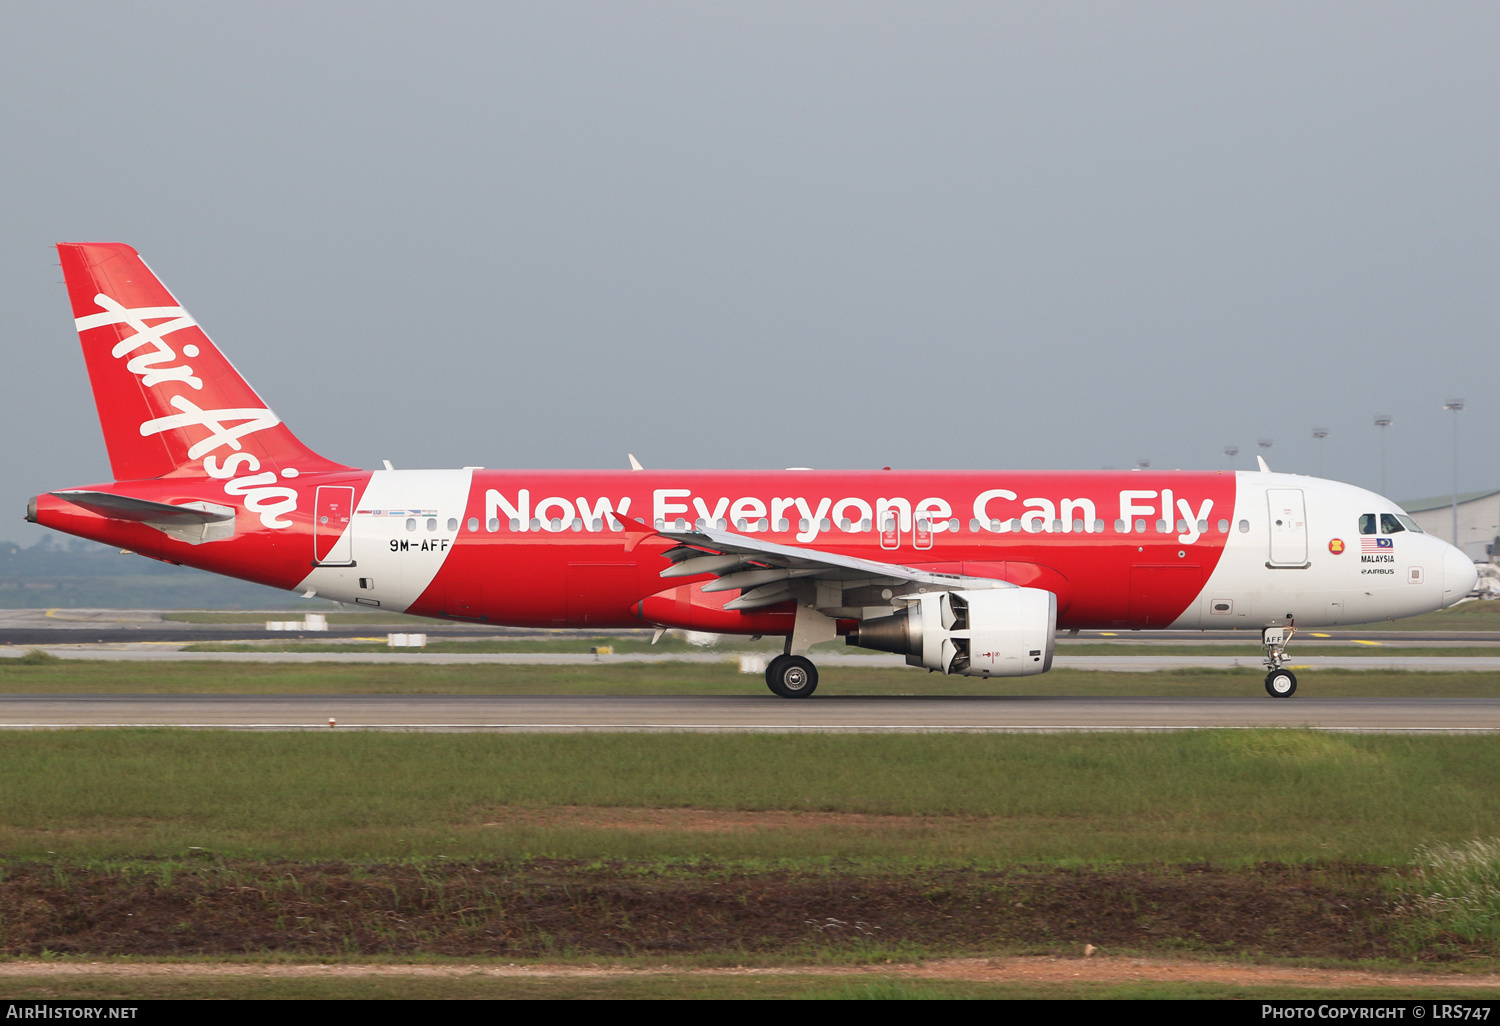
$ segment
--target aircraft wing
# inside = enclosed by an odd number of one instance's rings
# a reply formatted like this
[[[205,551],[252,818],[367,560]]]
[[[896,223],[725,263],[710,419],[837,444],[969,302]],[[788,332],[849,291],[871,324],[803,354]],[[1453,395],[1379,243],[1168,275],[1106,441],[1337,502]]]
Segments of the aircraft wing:
[[[665,578],[713,574],[719,579],[705,584],[703,591],[741,590],[741,596],[725,605],[726,609],[751,609],[784,601],[790,596],[791,582],[799,579],[834,584],[843,587],[879,585],[924,585],[944,590],[982,590],[1017,587],[1006,581],[934,572],[808,548],[780,544],[737,533],[707,528],[689,531],[658,530],[654,534],[678,543],[663,554],[674,564],[660,573]]]

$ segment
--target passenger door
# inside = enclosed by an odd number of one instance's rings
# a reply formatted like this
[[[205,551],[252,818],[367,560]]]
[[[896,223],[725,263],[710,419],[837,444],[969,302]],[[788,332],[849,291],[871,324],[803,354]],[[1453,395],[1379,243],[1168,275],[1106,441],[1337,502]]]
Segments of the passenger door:
[[[1285,568],[1305,568],[1311,565],[1308,559],[1308,533],[1305,510],[1304,494],[1301,489],[1271,488],[1267,490],[1270,548],[1268,566]]]

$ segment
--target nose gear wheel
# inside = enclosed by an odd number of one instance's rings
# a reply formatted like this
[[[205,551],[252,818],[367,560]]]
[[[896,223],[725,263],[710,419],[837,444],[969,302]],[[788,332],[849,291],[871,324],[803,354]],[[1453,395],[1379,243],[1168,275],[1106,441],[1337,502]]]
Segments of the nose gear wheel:
[[[1296,677],[1291,671],[1282,669],[1270,672],[1265,679],[1265,687],[1269,695],[1278,698],[1284,698],[1292,696],[1296,692],[1297,682]]]
[[[1285,647],[1297,630],[1292,620],[1287,627],[1267,627],[1262,630],[1262,644],[1265,650],[1264,662],[1269,672],[1265,680],[1265,687],[1270,696],[1280,698],[1290,697],[1295,692],[1297,684],[1295,675],[1282,667],[1287,658]]]

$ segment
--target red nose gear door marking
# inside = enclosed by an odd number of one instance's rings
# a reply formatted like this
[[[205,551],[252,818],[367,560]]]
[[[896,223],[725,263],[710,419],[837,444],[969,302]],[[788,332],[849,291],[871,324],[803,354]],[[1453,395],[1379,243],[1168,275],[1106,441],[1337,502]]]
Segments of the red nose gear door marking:
[[[316,491],[313,537],[315,562],[321,565],[353,565],[351,520],[354,491],[353,487],[337,486],[319,486]]]

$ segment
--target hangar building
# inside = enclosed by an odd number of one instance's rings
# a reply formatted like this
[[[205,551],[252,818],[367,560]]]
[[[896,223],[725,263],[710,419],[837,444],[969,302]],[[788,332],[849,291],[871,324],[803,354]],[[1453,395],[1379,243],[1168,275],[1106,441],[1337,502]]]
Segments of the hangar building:
[[[1458,539],[1453,538],[1452,495],[1406,501],[1399,503],[1427,533],[1454,543],[1476,562],[1487,562],[1500,553],[1500,489],[1492,489],[1458,494]]]

